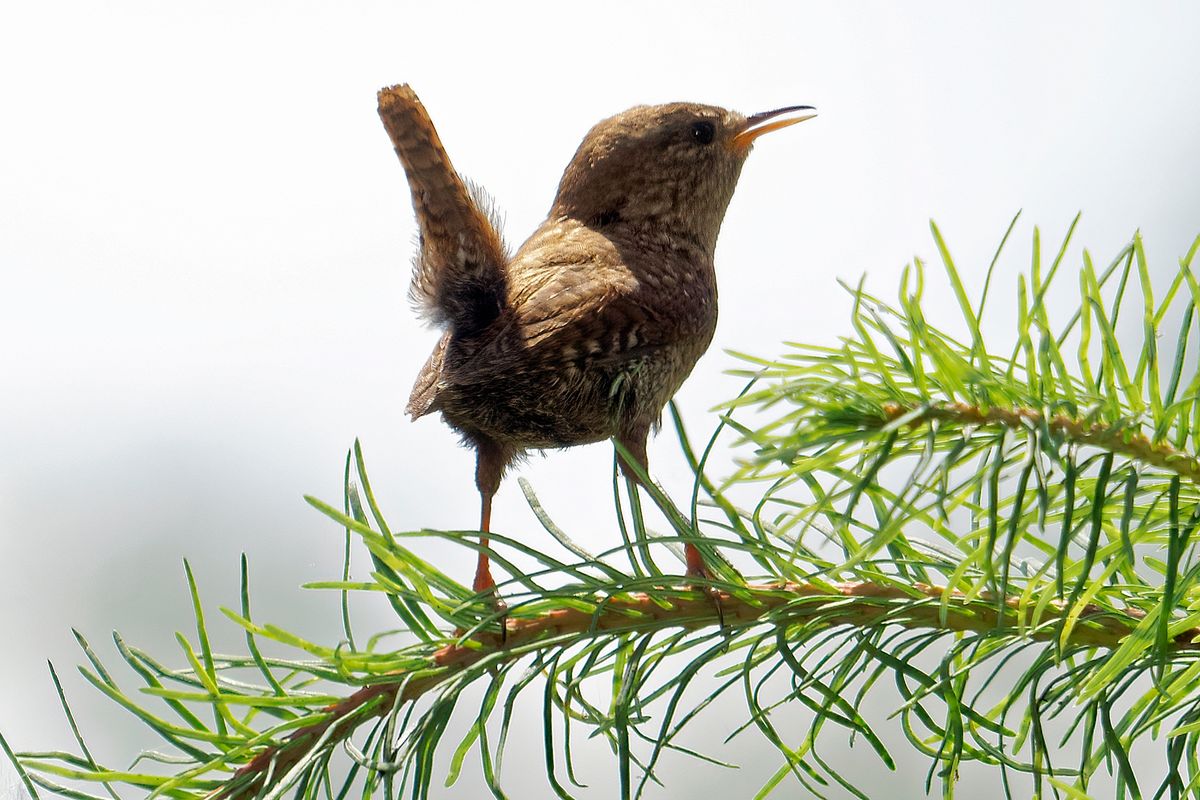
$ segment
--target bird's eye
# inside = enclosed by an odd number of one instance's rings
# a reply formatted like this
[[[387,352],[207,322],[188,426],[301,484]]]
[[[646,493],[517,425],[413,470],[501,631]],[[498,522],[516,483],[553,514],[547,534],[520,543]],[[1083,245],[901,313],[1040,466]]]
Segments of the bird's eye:
[[[692,124],[691,129],[691,136],[693,140],[701,144],[708,144],[712,142],[715,136],[715,125],[709,121],[700,121]]]

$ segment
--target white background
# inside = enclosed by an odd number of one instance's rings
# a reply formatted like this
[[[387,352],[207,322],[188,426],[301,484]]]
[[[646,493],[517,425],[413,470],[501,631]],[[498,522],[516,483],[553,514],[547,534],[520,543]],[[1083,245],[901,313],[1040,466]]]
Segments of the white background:
[[[819,107],[820,118],[759,140],[729,211],[717,253],[722,307],[716,341],[678,397],[697,433],[710,425],[706,411],[738,390],[724,348],[775,356],[782,340],[829,341],[847,328],[848,298],[835,282],[867,273],[870,287],[892,296],[900,268],[916,254],[937,263],[927,221],[936,218],[973,290],[1012,214],[1024,208],[997,291],[1006,307],[1036,222],[1051,248],[1078,209],[1085,213],[1076,239],[1104,263],[1141,227],[1154,270],[1166,277],[1200,228],[1200,64],[1195,56],[1200,6],[1179,4],[728,3],[362,4],[152,3],[8,3],[0,16],[0,731],[20,750],[73,746],[44,665],[53,658],[97,755],[119,767],[153,739],[81,682],[72,625],[111,658],[110,630],[177,664],[172,631],[191,629],[180,559],[190,559],[210,608],[237,604],[237,554],[250,556],[257,616],[332,644],[340,631],[336,598],[296,587],[339,573],[340,531],[301,502],[305,492],[339,503],[342,457],[356,435],[363,440],[376,491],[395,528],[470,528],[477,521],[471,457],[434,417],[413,424],[401,413],[412,380],[437,336],[417,323],[405,300],[413,222],[403,175],[374,112],[377,88],[409,81],[423,98],[458,169],[490,189],[506,214],[508,239],[516,245],[544,216],[561,170],[590,124],[634,104],[693,99],[752,112],[801,102]],[[595,550],[615,543],[607,445],[535,457],[521,469],[563,528]],[[677,758],[656,797],[749,796],[779,760],[752,732],[723,747],[721,738],[742,719],[728,703],[692,742],[744,766],[739,773]],[[865,748],[831,735],[822,752],[831,760],[920,797],[927,763],[899,745],[900,774],[890,779]],[[539,737],[531,726],[529,745],[513,743],[505,775],[515,797],[544,797]],[[494,517],[498,531],[543,538],[512,480],[502,490]],[[613,760],[593,747],[583,765],[594,798],[613,796]],[[655,474],[671,487],[687,477],[666,435],[650,451]],[[466,581],[472,565],[462,550],[431,553]],[[360,617],[365,630],[391,625],[386,613],[368,605]],[[479,785],[473,760],[457,790],[470,796]],[[240,647],[236,632],[223,625],[219,640]],[[713,473],[728,472],[731,455],[722,453]]]

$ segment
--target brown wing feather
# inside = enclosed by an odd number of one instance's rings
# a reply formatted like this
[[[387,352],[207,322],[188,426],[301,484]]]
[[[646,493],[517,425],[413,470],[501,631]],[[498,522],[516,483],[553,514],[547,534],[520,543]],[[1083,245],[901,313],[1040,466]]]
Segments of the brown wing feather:
[[[495,375],[513,370],[560,369],[562,365],[584,366],[615,365],[644,358],[658,349],[672,346],[708,327],[702,321],[694,324],[676,314],[668,321],[653,292],[629,269],[614,244],[587,228],[568,232],[552,227],[545,246],[541,246],[543,231],[536,234],[509,263],[510,288],[504,317],[489,331],[486,340],[462,343],[444,364],[441,377],[445,384],[464,386],[487,382]]]
[[[405,410],[414,420],[432,411],[441,385],[445,352],[450,338],[450,333],[446,332],[441,338],[426,363],[418,374]]]

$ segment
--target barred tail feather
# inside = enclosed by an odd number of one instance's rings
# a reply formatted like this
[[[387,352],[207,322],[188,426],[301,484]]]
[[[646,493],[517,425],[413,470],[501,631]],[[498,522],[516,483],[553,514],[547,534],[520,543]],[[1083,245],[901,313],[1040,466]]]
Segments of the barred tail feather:
[[[407,84],[383,89],[378,94],[380,116],[408,177],[419,228],[419,248],[416,256],[410,295],[424,316],[436,323],[447,324],[457,332],[468,334],[487,326],[502,310],[505,294],[505,266],[508,256],[491,199],[480,189],[464,180],[455,170],[423,105]]]

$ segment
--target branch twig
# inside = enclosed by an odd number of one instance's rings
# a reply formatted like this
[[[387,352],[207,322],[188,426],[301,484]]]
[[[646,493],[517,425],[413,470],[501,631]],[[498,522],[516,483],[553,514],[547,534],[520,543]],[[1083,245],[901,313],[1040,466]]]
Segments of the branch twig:
[[[559,609],[533,618],[509,618],[504,643],[497,634],[479,634],[468,644],[447,646],[432,654],[430,666],[441,671],[403,682],[403,674],[366,686],[323,711],[325,718],[298,730],[280,744],[268,747],[235,773],[223,787],[210,795],[211,800],[244,800],[258,794],[269,776],[283,776],[315,747],[342,741],[364,722],[387,713],[398,702],[410,702],[474,664],[505,649],[514,651],[513,660],[528,652],[525,647],[541,639],[574,635],[582,638],[602,633],[636,632],[659,627],[703,628],[721,624],[716,608],[721,608],[725,625],[736,628],[766,623],[784,626],[816,619],[829,626],[842,625],[861,627],[896,625],[913,629],[938,629],[950,632],[1022,631],[1032,640],[1045,641],[1058,638],[1066,606],[1053,601],[1040,620],[1032,619],[1032,609],[1021,607],[1017,597],[1008,598],[1004,620],[999,619],[995,600],[984,593],[971,601],[955,590],[947,599],[944,588],[919,584],[911,588],[857,582],[834,585],[834,591],[812,584],[786,583],[748,586],[734,594],[718,591],[719,604],[698,591],[679,595],[664,609],[661,598],[638,594],[609,599],[592,612],[576,608]],[[1143,615],[1134,608],[1120,614],[1094,606],[1086,606],[1069,634],[1068,647],[1114,648],[1131,633]],[[1172,652],[1200,650],[1200,630],[1189,630],[1175,637],[1170,646]],[[947,614],[942,618],[942,599],[948,600]]]
[[[1009,409],[993,407],[986,410],[964,403],[948,403],[929,406],[921,411],[909,424],[915,425],[935,419],[973,425],[999,424],[1016,429],[1045,426],[1052,432],[1069,438],[1077,443],[1099,447],[1175,473],[1196,483],[1200,483],[1200,459],[1160,442],[1152,442],[1142,433],[1102,423],[1089,423],[1063,415],[1056,415],[1047,419],[1038,411],[1028,408]],[[904,417],[919,409],[889,402],[882,408],[889,421]]]

